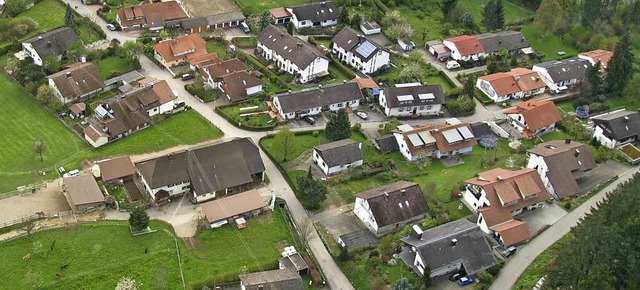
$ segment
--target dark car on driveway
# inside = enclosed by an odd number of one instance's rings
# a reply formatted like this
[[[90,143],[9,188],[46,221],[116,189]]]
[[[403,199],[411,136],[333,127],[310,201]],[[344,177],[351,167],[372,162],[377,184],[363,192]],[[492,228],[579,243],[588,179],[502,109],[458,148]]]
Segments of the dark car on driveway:
[[[311,125],[314,125],[317,120],[315,120],[317,119],[311,116],[306,116],[302,119]]]
[[[466,276],[463,276],[465,277],[461,277],[458,281],[458,284],[461,286],[463,286],[471,284],[474,282],[474,279],[470,277]]]
[[[516,247],[512,246],[506,249],[506,250],[502,252],[502,255],[506,258],[507,258],[516,253],[517,250]]]

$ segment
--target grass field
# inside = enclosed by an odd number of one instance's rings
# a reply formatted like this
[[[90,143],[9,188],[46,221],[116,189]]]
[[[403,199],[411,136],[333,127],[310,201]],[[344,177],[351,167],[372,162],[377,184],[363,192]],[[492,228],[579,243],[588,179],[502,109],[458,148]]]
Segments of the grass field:
[[[103,80],[107,80],[108,79],[115,74],[123,74],[127,72],[132,71],[134,68],[133,64],[127,61],[123,58],[118,56],[110,56],[97,61],[96,64],[98,71],[100,75]]]
[[[460,0],[457,5],[458,9],[459,7],[463,13],[471,13],[476,23],[480,26],[482,26],[482,21],[483,17],[482,15],[484,7],[490,0]],[[516,22],[535,15],[535,13],[508,1],[503,1],[505,20],[505,24]]]
[[[81,224],[68,229],[64,228],[38,232],[31,238],[23,238],[3,243],[0,249],[0,258],[3,262],[0,269],[4,270],[3,289],[22,289],[31,288],[35,282],[40,282],[44,289],[113,289],[121,276],[130,277],[143,284],[142,289],[182,289],[182,280],[173,232],[168,224],[152,221],[151,228],[159,231],[139,236],[132,236],[127,222],[113,221],[104,221],[87,224]],[[278,208],[275,212],[264,214],[254,219],[248,220],[248,227],[240,231],[228,225],[216,230],[207,230],[196,235],[193,249],[187,248],[181,240],[176,241],[182,264],[182,272],[188,289],[205,281],[237,280],[237,275],[245,266],[250,272],[277,268],[277,261],[283,248],[293,243],[293,239],[287,225],[283,214]],[[40,253],[34,250],[34,244],[42,243],[44,251]],[[27,263],[21,258],[31,252],[31,258]],[[54,251],[48,251],[52,241],[56,242]],[[60,273],[64,278],[58,279],[55,273]],[[61,265],[69,265],[65,270],[60,269]]]
[[[576,49],[571,46],[564,43],[562,39],[557,36],[553,35],[549,35],[543,38],[541,35],[539,30],[533,24],[529,24],[522,27],[521,32],[524,34],[532,48],[537,51],[542,52],[545,54],[543,61],[547,61],[569,56],[576,56],[578,52]],[[558,55],[559,51],[563,51],[567,54],[563,56]]]
[[[65,7],[59,2],[55,0],[43,0],[28,10],[18,15],[22,17],[29,17],[38,23],[38,28],[24,36],[23,39],[29,38],[38,34],[64,25]]]
[[[298,0],[245,0],[241,1],[236,1],[242,11],[245,15],[260,14],[269,9],[274,8],[295,5],[301,4],[308,3],[308,1]]]
[[[208,53],[211,53],[216,52],[221,59],[226,60],[227,58],[226,46],[223,42],[214,40],[208,40],[206,43],[206,48]]]
[[[82,160],[93,160],[104,157],[128,154],[137,154],[156,151],[183,144],[192,144],[220,137],[222,133],[219,129],[212,125],[195,111],[188,111],[173,116],[158,125],[141,131],[129,137],[93,150],[63,125],[16,84],[3,73],[0,77],[0,100],[3,104],[0,108],[0,149],[0,193],[14,190],[19,186],[54,178],[58,176],[55,170],[58,166],[64,166],[70,168],[78,168]],[[33,151],[33,146],[36,140],[42,140],[46,147],[42,162]],[[42,176],[35,173],[40,170],[45,171],[46,175]]]

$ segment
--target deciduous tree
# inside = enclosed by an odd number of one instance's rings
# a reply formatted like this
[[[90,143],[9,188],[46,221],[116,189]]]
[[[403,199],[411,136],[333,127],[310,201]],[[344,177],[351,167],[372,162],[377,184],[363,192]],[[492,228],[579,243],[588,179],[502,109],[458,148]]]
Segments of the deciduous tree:
[[[451,13],[455,10],[458,0],[443,0],[441,6],[441,10],[443,15],[445,19],[448,19]]]
[[[345,109],[341,109],[335,114],[331,115],[325,129],[325,135],[329,140],[334,141],[350,138],[351,134],[351,124],[349,120],[348,115]]]
[[[40,160],[43,161],[43,155],[46,149],[46,147],[44,143],[40,140],[37,140],[34,145],[33,150],[35,153],[39,155]],[[25,229],[29,235],[29,236],[31,235],[30,232]]]
[[[426,77],[426,73],[418,63],[410,63],[403,69],[402,69],[398,75],[398,81],[401,82],[422,82],[422,80]]]
[[[555,33],[562,19],[563,11],[561,6],[558,0],[542,0],[536,13],[534,24],[539,30],[543,37],[547,35],[547,33]]]
[[[286,162],[295,156],[293,156],[294,149],[295,151],[296,143],[295,134],[286,127],[279,131],[274,137],[273,145],[275,151],[279,153],[282,157],[282,162]]]

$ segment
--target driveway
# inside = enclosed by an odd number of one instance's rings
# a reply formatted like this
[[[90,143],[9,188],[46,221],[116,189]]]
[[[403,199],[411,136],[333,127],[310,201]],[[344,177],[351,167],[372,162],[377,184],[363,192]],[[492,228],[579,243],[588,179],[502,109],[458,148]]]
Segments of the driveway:
[[[589,176],[581,179],[579,183],[581,194],[584,194],[599,184],[603,183],[612,178],[621,172],[624,172],[634,167],[628,165],[617,162],[613,160],[607,160],[606,162],[598,164],[598,166],[592,170]]]
[[[338,207],[331,207],[319,213],[313,214],[312,213],[311,218],[314,222],[322,224],[337,241],[339,236],[349,233],[361,230],[366,230],[366,228],[353,213],[353,204],[348,204]]]
[[[517,218],[527,223],[530,232],[534,236],[555,223],[567,213],[557,202],[552,202],[554,203],[546,204],[541,208],[530,211],[524,211],[521,215],[517,216]]]

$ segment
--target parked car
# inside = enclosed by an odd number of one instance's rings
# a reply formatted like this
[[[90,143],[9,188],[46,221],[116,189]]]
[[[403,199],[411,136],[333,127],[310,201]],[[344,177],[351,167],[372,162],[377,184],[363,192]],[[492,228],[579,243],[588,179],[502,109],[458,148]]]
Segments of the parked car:
[[[465,277],[461,277],[458,281],[458,284],[461,286],[463,286],[471,284],[474,282],[474,279],[470,277],[466,276],[463,276]]]
[[[302,119],[311,125],[314,125],[316,121],[316,119],[314,117],[310,116],[306,116]]]
[[[193,74],[183,74],[181,77],[181,78],[183,81],[188,80],[195,78],[195,75]]]
[[[359,117],[364,120],[366,120],[368,118],[368,114],[365,112],[361,111],[357,111],[356,114]]]
[[[110,23],[109,23],[105,26],[111,31],[115,31],[116,29],[115,25],[114,25]]]
[[[465,275],[461,272],[456,272],[452,274],[449,277],[449,281],[457,281]]]
[[[245,34],[250,34],[251,32],[249,27],[246,22],[243,22],[242,21],[241,26]]]
[[[69,177],[76,176],[80,175],[80,171],[77,169],[73,170],[72,170],[64,174],[63,177]]]
[[[460,65],[457,61],[453,60],[446,62],[446,68],[449,69],[455,69],[460,67]]]
[[[507,258],[512,255],[516,253],[517,250],[516,247],[512,246],[506,249],[506,250],[502,252],[503,257]]]

